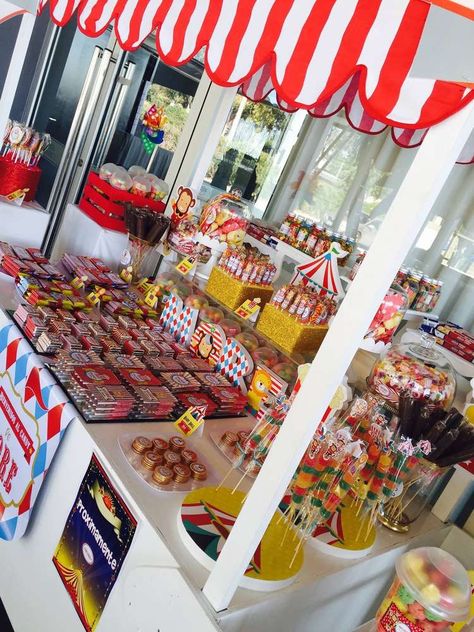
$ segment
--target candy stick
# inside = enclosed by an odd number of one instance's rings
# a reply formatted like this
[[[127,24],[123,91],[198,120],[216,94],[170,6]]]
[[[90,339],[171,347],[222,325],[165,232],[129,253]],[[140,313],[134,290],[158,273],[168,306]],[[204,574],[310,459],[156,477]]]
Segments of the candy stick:
[[[446,429],[445,418],[435,423],[431,428],[425,437],[431,444],[435,444],[438,439],[439,439]]]
[[[474,445],[465,450],[444,456],[442,456],[437,462],[438,467],[445,467],[466,461],[468,461],[474,458]]]
[[[457,427],[452,430],[445,432],[435,445],[435,449],[427,456],[427,459],[431,461],[435,461],[446,452],[453,443],[460,433],[460,429]]]

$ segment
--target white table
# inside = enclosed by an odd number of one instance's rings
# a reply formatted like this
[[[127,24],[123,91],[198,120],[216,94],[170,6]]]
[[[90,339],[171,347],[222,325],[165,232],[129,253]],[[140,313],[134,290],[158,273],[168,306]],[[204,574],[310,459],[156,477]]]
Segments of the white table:
[[[439,546],[451,530],[429,512],[415,523],[409,534],[399,535],[380,528],[374,548],[367,558],[349,561],[327,556],[307,545],[303,568],[294,584],[273,594],[238,589],[228,611],[215,613],[200,592],[209,572],[195,560],[183,546],[176,527],[177,516],[184,494],[157,493],[141,481],[124,458],[118,443],[120,433],[160,432],[168,424],[156,423],[136,423],[85,424],[78,414],[69,427],[48,474],[26,536],[15,542],[0,542],[0,594],[15,629],[24,632],[43,632],[60,630],[82,632],[83,628],[52,563],[51,558],[92,453],[97,455],[117,489],[138,519],[138,529],[133,543],[99,624],[98,632],[157,632],[174,632],[191,628],[197,632],[208,632],[219,629],[229,632],[238,632],[250,629],[256,632],[313,632],[318,629],[333,629],[339,632],[349,632],[372,617],[392,577],[395,559],[406,549],[424,544]],[[236,430],[249,427],[250,420],[207,420],[199,450],[220,477],[228,471],[229,464],[209,439],[210,432],[231,426]],[[14,307],[15,297],[9,278],[0,278],[0,295],[8,298],[6,307]],[[233,471],[226,484],[233,486],[241,476]]]
[[[27,247],[40,247],[49,222],[49,215],[37,202],[25,203],[19,206],[7,201],[4,198],[0,198],[0,240],[16,245]]]
[[[66,252],[77,255],[83,255],[100,258],[115,271],[119,264],[123,251],[128,247],[128,234],[104,228],[86,215],[77,205],[68,204],[51,257],[53,261],[58,259]],[[160,256],[157,252],[155,257],[151,257],[146,273],[152,274]]]

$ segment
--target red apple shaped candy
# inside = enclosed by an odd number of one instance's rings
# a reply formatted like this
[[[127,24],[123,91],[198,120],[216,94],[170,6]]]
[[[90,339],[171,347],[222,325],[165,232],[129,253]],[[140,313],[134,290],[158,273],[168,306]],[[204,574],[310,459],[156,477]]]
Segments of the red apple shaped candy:
[[[245,348],[250,354],[259,347],[259,343],[257,337],[251,333],[243,331],[235,336],[235,337]]]
[[[227,337],[235,337],[241,332],[241,328],[240,324],[236,321],[228,318],[225,318],[219,322]]]

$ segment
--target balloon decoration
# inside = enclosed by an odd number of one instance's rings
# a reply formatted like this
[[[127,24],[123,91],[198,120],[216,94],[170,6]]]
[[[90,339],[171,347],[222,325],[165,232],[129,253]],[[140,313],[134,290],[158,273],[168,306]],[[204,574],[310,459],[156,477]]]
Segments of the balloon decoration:
[[[154,152],[155,146],[162,143],[164,139],[164,126],[167,120],[163,108],[157,108],[156,105],[152,105],[144,115],[142,122],[144,128],[141,134],[141,139],[143,143],[146,153],[150,155]]]

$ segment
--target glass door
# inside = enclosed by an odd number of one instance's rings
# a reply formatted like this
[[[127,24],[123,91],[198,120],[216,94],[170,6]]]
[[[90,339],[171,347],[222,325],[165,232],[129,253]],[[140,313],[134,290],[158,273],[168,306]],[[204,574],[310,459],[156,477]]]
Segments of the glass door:
[[[42,176],[37,195],[38,202],[46,209],[51,212],[57,188],[59,171],[66,158],[65,152],[70,148],[72,134],[77,133],[84,118],[86,108],[90,102],[94,85],[97,92],[97,81],[104,78],[105,70],[111,54],[107,49],[111,39],[111,33],[107,31],[99,37],[94,39],[86,37],[77,28],[74,19],[63,28],[57,29],[53,36],[56,40],[50,52],[49,71],[43,80],[32,109],[32,115],[30,123],[34,128],[51,135],[51,144],[41,161]],[[103,69],[102,78],[98,75],[100,65]]]
[[[120,88],[112,99],[113,105],[109,109],[101,129],[101,135],[92,159],[92,167],[98,169],[103,163],[112,162],[128,169],[131,165],[139,165],[161,178],[165,179],[174,154],[182,137],[185,124],[191,110],[199,83],[203,73],[203,64],[195,58],[179,68],[170,67],[160,61],[154,48],[153,36],[138,50],[127,55],[126,64],[133,64],[134,69],[127,86],[126,94],[120,94]],[[153,147],[143,141],[143,117],[153,106],[164,110],[167,120],[164,130],[164,139],[162,143]]]
[[[193,106],[200,110],[195,97],[203,72],[203,63],[195,58],[179,68],[171,68],[159,60],[152,36],[136,51],[128,53],[120,49],[111,29],[98,38],[87,38],[79,32],[72,20],[64,29],[60,29],[36,103],[33,107],[32,125],[51,134],[52,143],[41,164],[43,175],[38,200],[52,215],[43,243],[43,251],[51,253],[67,204],[79,201],[90,168],[97,170],[104,163],[111,162],[128,168],[133,165],[140,165],[164,180],[179,144],[181,155],[188,142],[183,131]],[[153,106],[164,109],[167,120],[162,144],[151,147],[144,140],[143,116]]]

